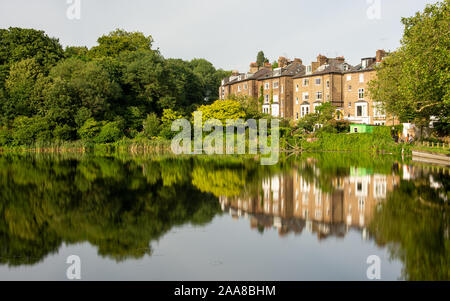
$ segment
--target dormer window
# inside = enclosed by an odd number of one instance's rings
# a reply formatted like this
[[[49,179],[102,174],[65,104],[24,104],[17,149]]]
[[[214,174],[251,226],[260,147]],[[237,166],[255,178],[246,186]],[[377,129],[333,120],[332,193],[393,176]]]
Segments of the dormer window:
[[[312,66],[310,65],[309,64],[306,68],[306,72],[309,73],[313,72],[312,71]]]

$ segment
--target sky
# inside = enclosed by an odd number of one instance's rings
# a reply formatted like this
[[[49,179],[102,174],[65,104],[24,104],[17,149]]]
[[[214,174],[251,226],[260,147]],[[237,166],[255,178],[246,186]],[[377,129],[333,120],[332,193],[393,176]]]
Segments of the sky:
[[[154,48],[158,48],[166,58],[181,58],[187,60],[195,58],[204,58],[210,61],[218,68],[247,72],[250,63],[256,61],[257,52],[263,50],[267,58],[274,62],[280,55],[290,58],[301,58],[306,65],[315,60],[319,53],[331,57],[344,56],[349,63],[355,65],[359,63],[361,58],[375,56],[377,49],[394,50],[399,47],[403,29],[400,18],[411,16],[416,12],[424,9],[427,3],[436,3],[436,0],[273,0],[70,0],[0,0],[0,28],[18,27],[44,30],[49,36],[58,38],[63,46],[95,46],[98,37],[119,28],[129,31],[139,31],[154,38]]]

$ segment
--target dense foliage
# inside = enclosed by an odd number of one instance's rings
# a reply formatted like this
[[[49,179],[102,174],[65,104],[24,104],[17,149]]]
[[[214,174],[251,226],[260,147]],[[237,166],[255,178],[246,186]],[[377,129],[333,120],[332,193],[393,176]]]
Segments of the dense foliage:
[[[56,141],[72,141],[82,139],[97,142],[113,142],[123,137],[135,138],[140,132],[144,136],[144,121],[148,121],[148,115],[155,116],[160,120],[165,110],[172,110],[176,116],[184,116],[189,117],[196,108],[208,101],[217,99],[220,80],[229,73],[222,70],[216,70],[211,63],[203,59],[195,59],[191,61],[164,58],[158,50],[152,49],[153,38],[138,32],[115,31],[98,39],[98,45],[90,49],[86,47],[68,47],[64,50],[57,39],[48,37],[44,32],[31,29],[10,28],[0,30],[0,146],[32,145],[38,143],[48,143]]]
[[[418,12],[415,16],[401,19],[404,26],[404,35],[401,41],[402,46],[396,51],[388,56],[379,67],[377,74],[378,79],[371,83],[370,91],[372,98],[382,103],[387,111],[405,122],[412,121],[424,125],[428,124],[432,116],[436,117],[443,123],[447,124],[447,133],[442,133],[448,135],[448,127],[450,112],[450,0],[446,0],[427,6],[423,12]]]

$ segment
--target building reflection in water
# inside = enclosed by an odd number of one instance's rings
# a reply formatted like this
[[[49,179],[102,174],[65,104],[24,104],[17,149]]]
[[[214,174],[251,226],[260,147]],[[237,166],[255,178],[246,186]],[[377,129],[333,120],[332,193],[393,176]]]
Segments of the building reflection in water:
[[[369,170],[358,168],[351,168],[349,176],[336,176],[331,181],[331,189],[323,189],[318,185],[319,181],[315,179],[310,180],[302,176],[302,172],[297,170],[292,171],[286,174],[280,174],[270,177],[264,178],[260,184],[260,193],[252,196],[228,198],[224,196],[220,198],[222,210],[229,213],[235,218],[248,218],[252,228],[261,231],[265,229],[274,228],[278,229],[279,235],[284,236],[290,233],[298,235],[305,231],[317,234],[319,240],[332,236],[343,238],[350,229],[357,229],[365,240],[370,237],[366,227],[370,224],[375,211],[386,198],[388,192],[393,190],[399,183],[400,177],[394,173],[390,175],[374,174]],[[320,175],[320,170],[313,167],[313,171],[316,175]]]

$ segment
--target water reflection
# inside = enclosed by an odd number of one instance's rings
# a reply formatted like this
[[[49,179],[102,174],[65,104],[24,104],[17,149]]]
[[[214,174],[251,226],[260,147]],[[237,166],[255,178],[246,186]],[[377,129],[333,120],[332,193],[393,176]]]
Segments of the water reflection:
[[[303,176],[303,171],[310,168],[315,175],[320,175],[320,170],[313,164],[305,162],[289,173],[276,175],[262,179],[260,184],[261,190],[260,194],[246,198],[236,197],[229,198],[225,197],[220,198],[222,209],[233,215],[250,217],[250,226],[261,232],[266,228],[277,228],[281,236],[291,233],[300,234],[305,230],[316,233],[319,239],[324,239],[330,236],[344,237],[351,228],[361,230],[364,239],[367,239],[368,232],[367,227],[371,222],[375,212],[386,198],[387,193],[393,190],[399,184],[400,176],[395,174],[384,175],[380,174],[374,174],[363,168],[350,168],[349,176],[337,176],[331,181],[332,191],[323,189],[317,179]]]
[[[449,279],[449,169],[432,169],[402,164],[389,157],[370,158],[345,154],[306,155],[283,163],[277,166],[263,167],[253,160],[234,157],[156,158],[137,158],[106,156],[61,157],[0,155],[0,264],[11,266],[35,265],[58,251],[64,242],[68,245],[87,242],[97,247],[99,256],[113,259],[117,262],[153,256],[152,242],[161,240],[173,227],[206,226],[225,211],[236,218],[248,218],[251,228],[263,233],[270,228],[277,228],[280,237],[290,234],[301,235],[306,231],[315,234],[319,240],[335,237],[345,239],[350,230],[359,231],[362,241],[372,241],[379,247],[388,249],[392,258],[400,259],[404,265],[402,278],[408,280]]]

